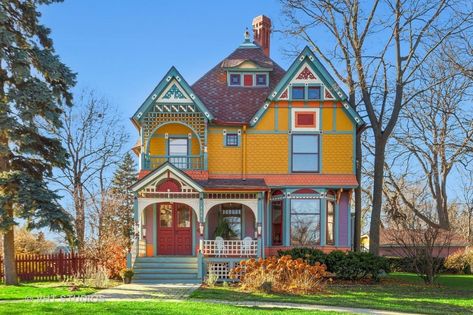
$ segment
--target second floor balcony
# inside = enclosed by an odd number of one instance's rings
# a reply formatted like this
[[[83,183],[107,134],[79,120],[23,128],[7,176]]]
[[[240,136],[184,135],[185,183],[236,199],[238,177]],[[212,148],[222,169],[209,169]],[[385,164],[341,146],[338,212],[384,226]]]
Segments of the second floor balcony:
[[[144,157],[144,161],[143,168],[148,170],[152,170],[158,167],[167,162],[172,163],[176,167],[182,170],[206,170],[206,163],[204,155],[154,155],[146,154]]]

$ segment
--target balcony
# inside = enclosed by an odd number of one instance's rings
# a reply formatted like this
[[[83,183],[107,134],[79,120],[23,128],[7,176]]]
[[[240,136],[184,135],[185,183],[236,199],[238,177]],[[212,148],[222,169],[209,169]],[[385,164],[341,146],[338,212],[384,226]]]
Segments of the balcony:
[[[144,161],[143,168],[146,169],[152,170],[169,161],[171,163],[176,167],[182,170],[203,170],[206,168],[204,156],[202,155],[144,155]]]

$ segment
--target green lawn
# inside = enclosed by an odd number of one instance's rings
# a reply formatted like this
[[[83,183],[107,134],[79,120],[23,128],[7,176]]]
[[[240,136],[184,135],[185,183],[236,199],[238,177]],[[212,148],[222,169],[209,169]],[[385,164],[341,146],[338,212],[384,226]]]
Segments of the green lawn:
[[[329,312],[311,312],[292,309],[271,309],[253,308],[225,305],[186,301],[178,302],[167,302],[163,301],[149,302],[131,301],[133,302],[102,302],[88,303],[66,302],[62,303],[58,302],[47,302],[49,303],[37,302],[7,303],[0,303],[0,314],[25,314],[25,310],[29,314],[130,314],[188,314],[192,315],[201,314],[240,314],[244,315],[251,314],[309,314],[332,315],[341,313]]]
[[[377,285],[328,285],[325,293],[321,294],[303,296],[299,295],[289,295],[254,293],[242,292],[235,288],[229,288],[217,287],[212,289],[208,288],[202,288],[196,291],[190,297],[194,299],[224,299],[240,301],[248,300],[255,301],[273,301],[314,304],[367,308],[430,314],[473,314],[473,276],[457,275],[443,275],[440,279],[440,286],[424,286],[421,280],[414,275],[402,273],[394,273]]]
[[[93,293],[97,291],[97,289],[88,287],[84,288],[80,288],[76,291],[71,291],[70,286],[65,283],[61,282],[33,282],[29,283],[23,283],[19,285],[14,286],[8,285],[0,285],[0,300],[8,300],[21,299],[43,297],[55,297],[75,295],[84,295]]]

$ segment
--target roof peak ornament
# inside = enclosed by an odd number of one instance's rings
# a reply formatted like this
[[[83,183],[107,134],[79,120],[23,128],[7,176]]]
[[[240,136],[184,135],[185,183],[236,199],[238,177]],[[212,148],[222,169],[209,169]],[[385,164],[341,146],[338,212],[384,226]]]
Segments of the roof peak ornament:
[[[246,27],[244,34],[244,43],[250,43],[250,33],[248,27]]]

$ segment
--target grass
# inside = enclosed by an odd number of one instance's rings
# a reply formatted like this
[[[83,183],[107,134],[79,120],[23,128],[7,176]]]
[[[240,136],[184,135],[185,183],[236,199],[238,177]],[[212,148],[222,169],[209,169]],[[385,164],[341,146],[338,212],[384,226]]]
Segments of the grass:
[[[429,314],[473,314],[473,276],[459,275],[443,275],[439,280],[440,286],[425,286],[419,278],[413,274],[395,273],[385,279],[378,285],[361,285],[351,284],[345,285],[337,284],[329,285],[325,293],[312,295],[294,295],[251,293],[241,291],[233,287],[225,288],[221,287],[211,288],[202,288],[196,291],[190,297],[194,299],[205,299],[243,301],[271,301],[353,307],[379,309],[385,310]]]
[[[0,300],[13,300],[43,297],[50,297],[73,296],[71,295],[79,296],[91,294],[98,291],[98,289],[89,287],[80,287],[75,291],[71,291],[69,284],[62,282],[32,282],[30,283],[24,283],[15,286],[9,285],[0,285]],[[111,282],[113,286],[115,283]]]
[[[340,313],[322,311],[318,312],[312,312],[293,309],[272,309],[256,308],[206,303],[185,301],[180,302],[152,301],[141,302],[139,301],[134,301],[130,302],[98,302],[90,303],[68,302],[61,303],[57,302],[47,302],[49,303],[37,302],[7,303],[0,303],[0,314],[25,314],[25,309],[30,314],[132,314],[188,314],[192,315],[201,314],[240,314],[244,315],[251,314],[308,314],[331,315]]]

